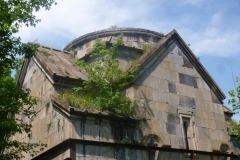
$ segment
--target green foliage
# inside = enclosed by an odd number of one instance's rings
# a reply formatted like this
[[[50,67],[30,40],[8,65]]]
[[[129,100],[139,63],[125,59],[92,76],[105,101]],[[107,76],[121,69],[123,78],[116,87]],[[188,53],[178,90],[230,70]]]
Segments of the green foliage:
[[[43,54],[47,56],[51,56],[51,53],[48,51],[44,49],[42,50],[41,50]]]
[[[65,68],[65,72],[68,76],[70,74],[68,70]]]
[[[45,144],[19,142],[11,138],[17,133],[28,133],[31,128],[31,124],[27,124],[20,119],[18,119],[16,115],[25,115],[26,117],[30,117],[36,115],[36,113],[31,106],[35,105],[38,101],[36,99],[30,96],[30,90],[24,90],[20,88],[16,85],[16,78],[11,77],[11,70],[17,70],[16,76],[19,74],[19,69],[22,59],[17,57],[22,57],[23,54],[25,54],[25,58],[29,58],[33,56],[39,45],[35,43],[22,43],[20,37],[14,37],[19,30],[22,25],[31,26],[35,26],[40,20],[35,17],[33,13],[38,11],[42,8],[49,9],[55,0],[0,0],[0,42],[1,46],[0,53],[0,96],[2,97],[0,103],[0,159],[12,160],[13,159],[20,159],[24,158],[23,153],[30,153],[31,157],[39,151],[34,148],[43,149],[44,145]]]
[[[35,74],[37,70],[35,68],[33,71],[33,74]]]
[[[110,29],[114,29],[118,28],[117,25],[114,25],[109,28]]]
[[[86,107],[86,104],[84,104],[84,99],[81,97],[73,93],[66,93],[62,94],[58,94],[58,97],[65,102],[66,102],[71,106],[78,107],[82,107],[80,106],[85,107]]]
[[[236,82],[237,86],[234,91],[232,88],[229,92],[228,91],[230,97],[228,101],[229,104],[232,104],[233,111],[239,110],[240,108],[240,83],[238,77],[236,77]]]
[[[240,83],[238,77],[236,77],[236,81],[235,81],[237,85],[235,88],[235,90],[232,89],[228,92],[230,97],[228,100],[228,103],[231,104],[232,104],[233,112],[234,110],[237,114],[240,107]],[[231,129],[231,134],[237,137],[235,138],[239,140],[240,140],[240,125],[239,123],[234,121],[230,121],[231,123],[232,128]]]
[[[67,50],[69,51],[69,52],[72,57],[76,57],[75,56],[77,53],[77,49],[73,49],[71,48]]]
[[[121,141],[122,144],[132,144],[131,140],[127,135],[124,140]]]
[[[107,48],[105,44],[98,39],[96,40],[92,50],[91,57],[95,60],[89,64],[82,60],[77,63],[80,67],[86,71],[88,75],[88,80],[83,82],[81,87],[74,88],[75,91],[77,91],[77,94],[70,93],[66,93],[60,96],[63,100],[71,105],[76,106],[80,106],[88,108],[94,108],[99,110],[106,111],[106,110],[120,114],[127,115],[131,115],[135,114],[135,108],[132,101],[127,97],[121,93],[126,86],[129,85],[129,81],[133,78],[133,73],[127,73],[123,72],[118,63],[116,59],[118,52],[117,48],[123,44],[122,35],[120,35],[110,48]]]
[[[33,12],[38,11],[42,8],[49,9],[54,2],[54,0],[40,0],[36,1],[32,0],[28,1],[24,0],[0,0],[0,8],[1,12],[0,17],[0,40],[1,44],[0,55],[0,70],[4,70],[2,69],[6,67],[11,67],[13,66],[17,56],[18,55],[27,54],[25,55],[30,56],[33,54],[32,49],[35,49],[35,46],[30,44],[26,44],[22,43],[20,38],[18,37],[14,37],[14,36],[19,30],[19,29],[22,25],[31,26],[35,26],[40,20],[36,18],[33,14]],[[0,75],[1,77],[1,72]]]
[[[240,140],[240,127],[239,123],[233,120],[231,120],[229,121],[231,125],[230,134],[230,135],[235,136],[236,139]]]
[[[28,133],[31,129],[31,124],[25,123],[22,119],[18,119],[15,115],[23,115],[29,118],[37,113],[30,107],[34,105],[38,102],[35,98],[30,96],[30,90],[28,89],[24,90],[17,87],[15,79],[11,77],[11,73],[10,69],[5,68],[0,79],[0,96],[3,97],[0,102],[0,131],[1,129],[0,136],[0,149],[1,153],[0,155],[0,159],[18,159],[23,158],[21,152],[28,152],[31,150],[32,154],[38,153],[33,149],[36,147],[41,146],[41,144],[33,143],[31,144],[17,141],[11,138],[13,136],[17,133]]]
[[[145,45],[143,47],[143,54],[145,54],[151,51],[154,47],[155,46],[151,46]]]

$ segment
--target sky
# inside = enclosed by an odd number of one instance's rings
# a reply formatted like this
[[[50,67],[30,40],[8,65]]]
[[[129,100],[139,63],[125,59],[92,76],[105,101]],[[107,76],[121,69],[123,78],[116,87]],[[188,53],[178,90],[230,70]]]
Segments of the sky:
[[[148,29],[166,34],[175,28],[185,42],[190,45],[191,50],[195,53],[196,56],[200,57],[200,61],[222,90],[226,96],[226,100],[224,100],[224,104],[230,108],[227,102],[229,90],[234,88],[234,77],[240,76],[240,0],[57,0],[58,5],[52,6],[50,11],[42,10],[34,14],[42,21],[35,27],[22,27],[17,35],[20,36],[23,42],[29,42],[36,41],[43,45],[59,49],[63,49],[68,43],[82,35],[92,32],[108,28],[115,25],[120,28],[128,27]],[[233,117],[240,121],[240,115],[238,114]]]

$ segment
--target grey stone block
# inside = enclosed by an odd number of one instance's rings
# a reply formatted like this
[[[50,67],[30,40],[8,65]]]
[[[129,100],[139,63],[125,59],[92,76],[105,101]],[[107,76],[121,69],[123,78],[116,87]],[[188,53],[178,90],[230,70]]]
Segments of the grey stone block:
[[[197,117],[194,117],[195,123],[196,126],[201,127],[202,127],[202,122],[201,118]]]
[[[165,73],[164,77],[165,75],[164,79],[165,79],[172,82],[179,83],[179,77],[178,72],[173,71],[169,70],[165,70],[165,71],[164,75]]]
[[[197,84],[196,78],[192,76],[180,73],[179,74],[179,79],[181,84],[183,84],[191,86],[197,88],[198,87]]]
[[[198,138],[197,141],[197,150],[203,151],[207,151],[211,152],[212,151],[211,142],[210,144],[210,139],[208,139]]]
[[[183,58],[184,57],[174,54],[173,55],[173,63],[177,64],[179,66],[183,66],[184,65]]]
[[[170,105],[177,106],[179,105],[179,96],[177,94],[169,93],[168,94],[168,102]]]
[[[166,123],[167,131],[170,135],[171,134],[176,135],[176,124],[174,123]]]
[[[196,137],[198,138],[202,138],[209,139],[210,137],[210,133],[208,128],[198,127],[197,126],[195,130],[196,132]]]
[[[175,114],[177,114],[177,107],[173,105],[169,105],[168,112]]]
[[[100,141],[109,142],[114,142],[113,136],[111,131],[111,127],[105,126],[101,126],[100,133]]]
[[[178,136],[172,135],[170,135],[171,145],[172,148],[179,148],[179,141]]]
[[[193,98],[187,97],[185,96],[181,96],[180,94],[179,99],[179,105],[183,107],[194,108],[192,109],[196,108],[195,99]]]
[[[175,83],[169,82],[168,80],[168,89],[170,93],[173,93],[177,94],[176,87]]]
[[[187,58],[183,57],[184,67],[191,68],[193,68],[193,66],[189,60]]]
[[[83,139],[88,140],[92,140],[99,141],[100,138],[99,135],[100,137],[99,133],[99,129],[100,131],[99,125],[95,125],[89,124],[86,123],[84,127]]]
[[[211,102],[212,100],[210,91],[204,90],[202,90],[202,94],[203,100]]]
[[[177,135],[179,135],[177,136],[182,135],[182,126],[179,124],[174,123],[170,122],[168,122],[166,123],[167,131],[169,134]]]
[[[210,91],[212,99],[212,102],[215,103],[222,104],[220,100],[219,100],[215,94],[215,93],[212,92],[214,91]]]
[[[168,122],[179,123],[179,118],[177,114],[169,113],[167,113],[167,118]]]

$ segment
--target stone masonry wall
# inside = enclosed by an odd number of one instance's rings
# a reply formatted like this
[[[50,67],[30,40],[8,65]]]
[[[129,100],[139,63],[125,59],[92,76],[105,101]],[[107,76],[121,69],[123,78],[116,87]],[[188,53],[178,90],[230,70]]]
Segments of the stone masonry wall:
[[[23,115],[19,115],[25,123],[31,123],[33,127],[30,132],[26,134],[16,135],[15,137],[16,139],[34,143],[40,142],[48,145],[45,149],[46,150],[51,148],[64,140],[69,138],[71,129],[70,130],[71,124],[68,119],[67,119],[53,108],[50,97],[51,94],[56,94],[57,92],[50,81],[50,79],[43,73],[43,69],[39,67],[36,63],[36,61],[31,58],[27,71],[23,85],[23,88],[29,88],[31,91],[31,96],[37,97],[39,101],[36,106],[33,106],[38,116],[29,118]],[[63,158],[69,157],[69,149],[65,150],[64,149],[64,153],[59,153],[60,155],[59,159],[65,159]],[[31,159],[26,154],[27,158],[25,159]],[[58,159],[56,156],[55,159]],[[25,106],[28,107],[30,106]]]
[[[169,144],[173,148],[186,148],[181,117],[182,116],[190,117],[190,125],[188,128],[188,138],[189,148],[198,150],[211,152],[214,148],[218,150],[221,143],[225,143],[229,145],[229,138],[226,126],[222,105],[196,70],[188,60],[177,44],[173,43],[161,57],[155,57],[145,68],[141,68],[146,71],[136,80],[134,86],[129,88],[126,92],[129,96],[140,100],[139,106],[140,108],[140,113],[147,117],[147,122],[142,123],[141,126],[144,136],[150,133],[158,135],[162,140],[164,144]]]
[[[143,53],[143,49],[146,51],[150,51],[159,40],[161,38],[154,38],[150,36],[130,35],[123,35],[124,47],[121,47],[119,50],[120,55],[116,58],[119,60],[119,64],[122,69],[125,70],[129,68],[137,58],[141,56]],[[77,50],[77,52],[75,56],[77,59],[81,59],[82,58],[88,54],[90,54],[93,46],[95,42],[95,39],[81,45],[75,46],[75,48],[73,48]],[[99,38],[101,41],[105,43],[108,42],[112,43],[116,41],[117,37],[118,36],[109,36],[105,37]],[[87,58],[86,60],[88,61],[92,61],[91,60]]]

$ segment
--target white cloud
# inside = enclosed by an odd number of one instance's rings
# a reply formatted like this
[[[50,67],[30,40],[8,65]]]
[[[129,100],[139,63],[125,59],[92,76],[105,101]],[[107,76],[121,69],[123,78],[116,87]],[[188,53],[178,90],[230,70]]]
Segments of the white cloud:
[[[210,55],[226,57],[232,56],[236,55],[240,53],[239,43],[240,37],[240,31],[234,30],[229,30],[223,31],[225,30],[220,30],[217,28],[206,28],[204,32],[203,33],[189,32],[190,33],[187,37],[188,41],[191,45],[190,47],[196,55]]]
[[[227,30],[224,26],[224,21],[222,18],[222,14],[220,13],[216,13],[212,15],[212,16],[206,27],[202,31],[198,32],[194,32],[191,27],[191,29],[183,29],[183,32],[186,37],[187,43],[190,43],[191,45],[190,47],[196,55],[209,55],[225,57],[234,56],[238,54],[240,54],[240,48],[238,44],[240,43],[240,30],[238,29],[233,29],[229,26]]]
[[[240,44],[240,30],[229,28],[222,28],[222,23],[224,22],[223,13],[219,12],[214,13],[209,21],[207,18],[202,22],[198,22],[197,18],[187,12],[181,15],[177,19],[175,16],[171,16],[171,12],[177,10],[178,3],[166,1],[167,0],[151,0],[147,1],[137,0],[124,0],[120,1],[102,0],[101,1],[95,0],[88,1],[86,0],[65,0],[59,1],[57,5],[52,7],[51,11],[46,11],[42,10],[35,15],[42,20],[36,28],[30,27],[32,28],[23,27],[19,33],[19,34],[24,42],[37,40],[42,44],[55,47],[61,49],[72,40],[84,34],[95,31],[108,28],[113,25],[117,25],[119,27],[127,27],[144,28],[160,32],[167,33],[175,28],[180,34],[186,42],[191,44],[190,48],[198,55],[203,55],[205,54],[219,56],[231,56],[240,53],[240,47],[236,44]],[[203,0],[186,0],[178,5],[184,7],[180,4],[190,4],[198,6],[202,4]],[[199,30],[197,25],[201,23],[207,24]],[[167,7],[173,7],[172,3],[176,4],[173,9]],[[198,16],[202,16],[199,12]]]
[[[51,10],[49,11],[42,10],[36,14],[37,18],[41,19],[41,23],[38,24],[36,28],[29,28],[23,27],[19,34],[22,38],[24,42],[25,41],[42,38],[38,37],[43,36],[43,37],[50,36],[49,31],[57,32],[56,28],[60,31],[67,30],[69,34],[73,36],[72,39],[84,34],[98,30],[109,28],[110,26],[115,25],[122,27],[131,27],[131,25],[137,22],[140,23],[144,17],[151,8],[149,4],[150,2],[154,2],[154,0],[150,0],[149,2],[143,2],[139,0],[123,1],[112,1],[106,0],[98,1],[94,0],[90,1],[69,0],[67,1],[58,1],[57,6],[53,6]],[[60,32],[59,32],[59,34],[65,34]],[[49,35],[45,35],[46,32]],[[35,35],[39,36],[37,37]]]

